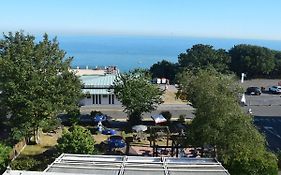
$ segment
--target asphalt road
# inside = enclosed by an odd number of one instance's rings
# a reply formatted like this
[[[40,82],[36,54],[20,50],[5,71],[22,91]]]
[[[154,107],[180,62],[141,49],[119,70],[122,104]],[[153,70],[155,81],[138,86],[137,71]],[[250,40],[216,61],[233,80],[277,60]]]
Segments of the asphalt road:
[[[252,96],[246,95],[246,104],[248,105],[243,108],[245,109],[243,110],[248,111],[249,107],[252,111],[254,116],[260,116],[277,117],[281,117],[281,99],[280,95],[274,94],[270,94],[264,93],[259,96]]]
[[[189,105],[185,104],[161,104],[156,110],[150,113],[144,113],[143,116],[144,119],[147,119],[151,117],[151,115],[158,114],[162,111],[169,111],[172,113],[173,117],[173,118],[177,118],[182,114],[186,115],[186,118],[193,118],[194,116],[193,114],[194,108]],[[115,119],[127,119],[127,114],[123,112],[123,107],[120,105],[98,105],[94,106],[84,106],[80,108],[81,114],[90,114],[90,112],[95,110],[100,111],[109,116],[110,116]]]

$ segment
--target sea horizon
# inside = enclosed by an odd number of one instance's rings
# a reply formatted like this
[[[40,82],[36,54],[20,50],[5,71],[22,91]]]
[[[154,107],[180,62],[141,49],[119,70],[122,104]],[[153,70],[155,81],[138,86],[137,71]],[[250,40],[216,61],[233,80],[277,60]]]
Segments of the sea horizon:
[[[185,52],[195,44],[206,44],[211,45],[216,49],[222,48],[223,49],[228,50],[235,45],[242,44],[250,44],[269,48],[275,50],[281,50],[281,41],[275,40],[245,39],[214,38],[202,37],[191,37],[169,36],[147,36],[105,35],[98,35],[84,36],[72,35],[64,36],[56,36],[60,44],[60,48],[66,51],[68,56],[74,57],[71,67],[75,68],[77,67],[84,68],[87,66],[91,68],[107,66],[117,66],[122,71],[127,71],[136,68],[148,68],[159,61],[164,59],[174,63],[178,61],[178,55]],[[51,34],[50,39],[54,37]]]

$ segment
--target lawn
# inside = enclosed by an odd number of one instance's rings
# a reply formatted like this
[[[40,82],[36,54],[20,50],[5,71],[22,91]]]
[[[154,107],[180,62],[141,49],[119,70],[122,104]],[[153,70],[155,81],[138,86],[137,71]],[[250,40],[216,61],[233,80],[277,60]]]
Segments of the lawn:
[[[34,145],[27,145],[23,151],[22,150],[21,155],[25,155],[30,156],[41,154],[45,152],[47,150],[54,147],[57,143],[57,139],[62,135],[62,130],[57,130],[57,133],[53,133],[49,134],[44,133],[40,134],[40,144]]]

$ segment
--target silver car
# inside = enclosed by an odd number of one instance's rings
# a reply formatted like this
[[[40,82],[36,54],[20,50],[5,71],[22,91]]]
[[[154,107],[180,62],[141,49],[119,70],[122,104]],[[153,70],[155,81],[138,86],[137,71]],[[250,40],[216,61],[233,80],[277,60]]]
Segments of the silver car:
[[[269,88],[269,92],[278,94],[281,93],[281,86],[273,86]]]

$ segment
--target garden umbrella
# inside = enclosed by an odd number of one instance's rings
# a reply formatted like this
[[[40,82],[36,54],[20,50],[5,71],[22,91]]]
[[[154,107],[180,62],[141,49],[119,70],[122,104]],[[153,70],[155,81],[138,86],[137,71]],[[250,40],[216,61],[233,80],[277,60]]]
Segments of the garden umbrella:
[[[133,130],[137,132],[147,131],[145,130],[147,130],[147,126],[143,125],[136,125],[132,127]]]
[[[120,136],[111,136],[108,140],[108,144],[109,148],[122,148],[126,146],[126,144],[122,137]]]
[[[102,134],[107,135],[116,135],[117,134],[116,130],[112,129],[106,129],[102,131]]]
[[[106,120],[106,116],[102,115],[96,115],[94,119],[96,123],[97,122],[102,122]]]
[[[150,117],[153,119],[156,124],[166,122],[167,120],[162,116],[164,115],[159,114],[158,115],[154,115]]]

